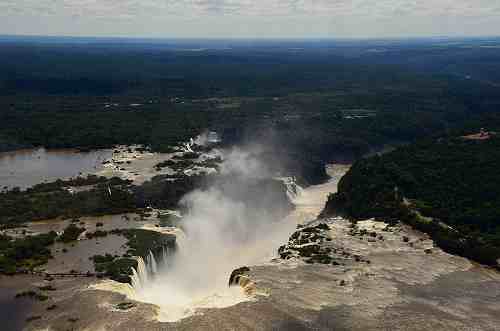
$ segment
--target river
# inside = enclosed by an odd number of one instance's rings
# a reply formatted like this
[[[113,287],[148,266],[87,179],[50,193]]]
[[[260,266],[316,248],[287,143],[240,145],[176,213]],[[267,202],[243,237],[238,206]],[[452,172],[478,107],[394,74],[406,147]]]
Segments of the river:
[[[327,171],[331,178],[326,183],[305,188],[296,187],[292,182],[288,185],[291,199],[296,208],[280,222],[269,222],[265,219],[246,219],[240,211],[241,206],[216,190],[196,193],[191,204],[190,214],[183,219],[187,233],[174,259],[164,264],[166,268],[156,270],[157,262],[148,261],[137,274],[135,289],[132,299],[155,304],[160,308],[158,319],[165,322],[174,322],[195,314],[200,309],[227,307],[250,300],[239,288],[229,288],[227,284],[229,276],[234,269],[247,265],[265,265],[276,257],[278,247],[288,241],[289,236],[295,231],[298,225],[315,219],[323,208],[329,194],[336,191],[338,181],[347,170],[349,166],[339,165],[327,166]],[[123,294],[130,293],[125,288]]]
[[[80,152],[74,149],[50,150],[40,148],[34,149],[22,150],[11,152],[0,153],[0,189],[5,187],[9,189],[16,187],[25,189],[37,184],[44,182],[73,177],[83,174],[88,174],[95,173],[103,169],[102,162],[112,156],[112,150],[108,149],[99,150],[88,152]]]

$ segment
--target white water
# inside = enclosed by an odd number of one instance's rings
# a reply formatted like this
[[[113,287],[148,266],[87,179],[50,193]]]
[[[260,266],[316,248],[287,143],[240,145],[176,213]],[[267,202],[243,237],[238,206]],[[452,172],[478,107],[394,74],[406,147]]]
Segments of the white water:
[[[193,153],[192,147],[194,146],[195,142],[193,138],[191,138],[189,142],[183,144],[182,149],[183,152],[189,153]]]
[[[187,236],[177,236],[178,250],[173,256],[164,251],[159,262],[151,253],[145,261],[139,258],[137,270],[133,270],[133,299],[154,304],[159,307],[158,320],[165,322],[177,321],[197,313],[202,313],[202,308],[222,308],[253,299],[244,294],[240,286],[228,287],[229,276],[234,269],[247,265],[256,265],[266,263],[275,256],[277,248],[286,241],[299,223],[314,219],[324,206],[328,193],[335,191],[338,178],[337,169],[332,168],[328,171],[335,176],[328,183],[303,189],[298,186],[292,178],[281,178],[287,187],[289,197],[296,206],[295,210],[281,222],[274,223],[266,221],[266,214],[262,213],[262,219],[246,219],[245,206],[240,202],[234,201],[221,190],[214,188],[204,191],[196,191],[187,196],[185,200],[190,212],[184,219]],[[238,161],[244,161],[245,157],[238,156]]]
[[[329,194],[337,191],[337,185],[342,176],[346,173],[350,166],[348,165],[326,165],[326,172],[331,178],[325,183],[308,187],[299,191],[297,195],[293,198],[291,200],[295,206],[295,210],[287,217],[287,220],[295,225],[305,223],[315,219],[323,209],[326,203]]]
[[[219,255],[223,251],[217,250],[217,254],[211,256],[204,250],[195,250],[196,242],[190,242],[187,237],[177,236],[178,247],[176,254],[171,256],[165,250],[161,257],[161,261],[157,261],[151,252],[145,262],[142,258],[138,259],[138,270],[133,269],[132,284],[132,298],[136,300],[156,304],[159,308],[158,320],[164,322],[173,322],[195,314],[197,309],[208,308],[224,308],[245,301],[249,300],[239,287],[228,287],[228,280],[230,272],[237,267],[228,267],[225,262],[229,261],[230,254]]]
[[[149,282],[154,280],[160,273],[165,271],[168,267],[169,256],[170,256],[168,247],[164,247],[159,262],[150,250],[145,262],[142,257],[137,258],[138,265],[137,269],[133,268],[132,269],[133,274],[131,278],[131,284],[133,289],[137,292],[141,291],[148,286]]]

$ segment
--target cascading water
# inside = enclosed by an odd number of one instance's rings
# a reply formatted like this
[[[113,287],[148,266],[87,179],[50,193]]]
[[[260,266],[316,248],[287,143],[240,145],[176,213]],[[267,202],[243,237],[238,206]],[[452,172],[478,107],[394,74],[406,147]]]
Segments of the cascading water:
[[[348,170],[349,166],[327,166],[327,172],[332,178],[326,183],[305,188],[298,186],[293,178],[280,178],[286,186],[288,196],[295,206],[294,210],[280,222],[271,222],[265,217],[245,216],[245,204],[233,200],[229,194],[217,186],[205,191],[197,190],[183,199],[185,207],[188,207],[189,213],[183,217],[182,225],[186,232],[176,229],[177,240],[175,253],[170,254],[167,248],[160,252],[154,252],[148,260],[139,259],[137,270],[133,269],[132,286],[111,281],[98,284],[92,287],[100,290],[117,291],[131,299],[153,304],[158,307],[158,320],[164,322],[174,322],[197,313],[202,313],[203,308],[219,308],[231,306],[241,302],[251,300],[239,286],[228,287],[228,281],[232,271],[243,266],[252,266],[270,262],[271,257],[268,252],[276,252],[278,247],[283,244],[296,229],[297,224],[302,224],[315,218],[323,208],[329,193],[336,191],[337,183],[341,176]],[[240,162],[230,162],[232,167],[244,166],[247,174],[262,173],[256,163],[240,156]],[[156,274],[153,267],[148,265],[154,260],[156,267]]]
[[[152,251],[149,251],[145,261],[141,256],[136,259],[138,264],[137,269],[132,268],[131,284],[133,289],[138,292],[145,288],[148,284],[148,282],[153,281],[158,274],[168,268],[169,250],[169,246],[164,246],[161,254],[158,259],[153,253]]]
[[[154,275],[156,274],[158,270],[157,268],[157,264],[154,256],[151,251],[150,251],[147,258],[147,266],[149,266],[148,271],[152,273]]]
[[[182,146],[182,151],[188,153],[193,153],[192,147],[195,145],[195,140],[192,138],[190,138],[190,141],[186,143]]]
[[[296,223],[286,219],[279,221],[274,218],[273,210],[257,208],[246,203],[255,200],[256,191],[248,188],[261,179],[273,180],[271,176],[257,160],[247,153],[239,151],[225,156],[220,177],[226,178],[204,190],[196,190],[183,198],[182,202],[187,212],[184,216],[182,223],[185,232],[177,231],[177,248],[175,254],[155,254],[151,253],[144,259],[139,258],[137,270],[133,270],[132,283],[135,300],[151,303],[159,307],[159,321],[175,321],[187,317],[204,308],[218,308],[227,307],[250,299],[239,286],[228,287],[229,276],[233,270],[242,266],[266,263],[275,256],[277,248],[283,243],[296,228]],[[294,201],[303,193],[293,177],[279,179],[284,183],[289,200]],[[270,194],[265,208],[277,208],[283,199]],[[261,190],[260,194],[269,193]]]
[[[293,202],[302,194],[303,190],[301,186],[296,183],[296,178],[294,177],[279,177],[281,178],[277,178],[277,179],[282,181],[286,187],[287,193],[288,198]]]
[[[135,290],[139,290],[143,288],[143,286],[147,283],[148,279],[148,275],[147,268],[144,261],[141,256],[137,259],[138,267],[137,265],[137,270],[134,268],[132,268],[132,272],[133,274],[131,278],[132,286]]]

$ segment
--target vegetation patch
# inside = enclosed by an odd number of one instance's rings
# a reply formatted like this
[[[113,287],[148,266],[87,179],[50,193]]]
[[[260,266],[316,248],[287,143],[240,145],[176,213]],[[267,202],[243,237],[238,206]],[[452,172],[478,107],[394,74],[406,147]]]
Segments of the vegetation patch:
[[[159,222],[159,226],[162,227],[180,227],[182,222],[182,217],[180,217],[174,214],[161,214],[158,216]]]
[[[86,178],[78,178],[66,181],[59,180],[51,183],[40,184],[23,191],[17,188],[7,191],[0,192],[0,224],[5,225],[20,224],[25,222],[57,218],[76,218],[82,216],[100,216],[108,214],[119,214],[135,210],[136,204],[133,194],[129,190],[130,182],[118,178],[106,179],[102,177],[90,176]],[[88,182],[97,184],[89,190],[71,193],[64,188],[69,185],[83,185]]]
[[[131,281],[130,277],[132,274],[132,267],[137,269],[137,260],[130,258],[121,258],[107,254],[105,255],[96,255],[90,258],[93,260],[96,272],[100,273],[105,276],[113,280],[123,283],[130,283]]]
[[[323,214],[328,215],[339,213],[356,219],[377,218],[390,222],[401,220],[430,235],[437,245],[448,252],[470,258],[484,264],[498,266],[497,261],[500,257],[500,173],[497,168],[500,163],[500,138],[494,136],[486,140],[471,140],[455,137],[427,140],[400,148],[390,153],[361,160],[355,163],[348,173],[340,180],[338,193],[330,195]]]
[[[49,285],[45,286],[39,287],[39,290],[44,291],[54,291],[57,289],[55,288],[51,285]]]
[[[87,239],[100,238],[106,237],[109,233],[108,231],[98,230],[94,232],[87,232],[85,235]]]
[[[176,160],[192,160],[196,159],[200,156],[198,153],[194,152],[187,152],[173,156],[173,159]]]
[[[86,230],[84,228],[80,228],[73,224],[73,223],[66,227],[65,229],[61,235],[58,239],[58,241],[60,241],[64,243],[68,243],[77,240],[81,233],[82,233]]]
[[[0,235],[0,273],[11,274],[22,272],[30,271],[37,267],[46,263],[52,257],[50,249],[47,247],[54,243],[57,237],[56,233],[52,231],[50,233],[33,236],[29,236],[24,238],[16,239],[6,236]]]
[[[169,167],[170,168],[176,171],[180,171],[191,167],[196,164],[190,159],[184,159],[180,158],[182,159],[177,159],[177,161],[171,160],[167,160],[159,163],[155,165],[156,170],[159,171],[163,168]]]
[[[49,299],[49,297],[45,295],[32,290],[28,290],[30,291],[24,291],[16,294],[15,298],[23,298],[25,297],[33,299],[39,301],[45,301]]]
[[[115,308],[119,310],[125,310],[123,311],[129,310],[135,307],[136,305],[135,303],[129,302],[123,302],[116,305]]]
[[[331,229],[327,224],[323,223],[316,224],[318,225],[307,227],[301,227],[295,232],[291,236],[287,244],[279,247],[278,252],[281,258],[287,260],[293,258],[303,258],[306,263],[312,264],[316,263],[337,265],[338,264],[332,256],[332,249],[324,244],[332,240],[327,232]]]
[[[175,249],[175,235],[164,234],[154,231],[145,230],[141,229],[124,229],[119,232],[128,239],[127,244],[129,248],[128,253],[134,256],[139,256],[146,257],[150,251],[154,253],[161,252],[165,246],[171,249]]]

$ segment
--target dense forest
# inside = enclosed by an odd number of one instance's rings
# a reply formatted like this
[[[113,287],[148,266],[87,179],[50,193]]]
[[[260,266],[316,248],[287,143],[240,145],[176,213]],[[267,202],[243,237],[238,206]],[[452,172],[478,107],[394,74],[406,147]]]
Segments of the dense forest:
[[[497,266],[500,255],[500,173],[497,168],[500,161],[500,137],[493,133],[480,139],[476,136],[471,138],[466,136],[433,138],[399,148],[391,153],[363,159],[356,162],[346,176],[341,179],[338,193],[331,195],[323,213],[327,215],[339,213],[356,219],[379,218],[388,221],[402,220],[423,231],[429,233],[436,243],[446,251],[464,256],[486,264]]]
[[[0,152],[32,147],[96,149],[122,144],[142,144],[154,151],[171,151],[172,147],[206,130],[218,131],[224,145],[253,143],[262,147],[264,156],[275,171],[296,176],[302,185],[318,183],[327,179],[324,163],[359,160],[341,182],[339,193],[330,198],[324,213],[342,212],[354,218],[375,217],[404,220],[431,234],[442,248],[492,265],[500,255],[498,219],[498,176],[494,166],[499,163],[498,137],[479,141],[463,140],[460,136],[480,131],[481,126],[500,133],[500,51],[498,39],[375,41],[174,41],[50,38],[0,38]],[[178,177],[173,185],[170,178],[159,176],[141,186],[133,188],[130,183],[93,178],[79,182],[58,182],[40,185],[26,191],[13,190],[0,193],[0,223],[4,226],[47,218],[126,212],[149,205],[165,208],[175,207],[182,195],[206,182],[206,178]],[[383,148],[404,145],[392,153],[361,159]],[[71,194],[66,186],[93,185],[90,190]]]
[[[500,82],[499,49],[481,47],[497,41],[476,39],[463,40],[441,45],[431,40],[358,42],[354,41],[283,41],[279,42],[221,41],[170,41],[82,40],[43,38],[7,38],[1,41],[0,74],[0,151],[39,146],[51,148],[74,147],[86,149],[108,147],[118,144],[144,144],[157,151],[164,151],[208,128],[220,132],[224,143],[261,142],[292,172],[299,173],[308,184],[324,180],[323,164],[332,161],[350,161],[384,145],[411,141],[424,136],[461,127],[465,121],[479,114],[497,111],[500,106],[498,87]]]

